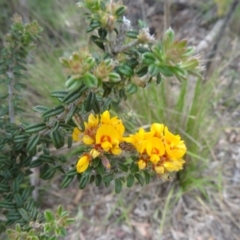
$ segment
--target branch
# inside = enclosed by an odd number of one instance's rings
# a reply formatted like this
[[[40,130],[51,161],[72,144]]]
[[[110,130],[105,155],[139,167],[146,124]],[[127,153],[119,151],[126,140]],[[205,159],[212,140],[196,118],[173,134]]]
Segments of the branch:
[[[132,47],[138,44],[139,42],[139,40],[137,39],[133,41],[126,45],[118,47],[117,46],[114,48],[114,52],[113,53],[115,54],[119,54],[117,53],[123,52]]]
[[[8,78],[9,76],[10,81],[8,85],[8,97],[9,113],[10,123],[14,123],[15,117],[14,111],[13,100],[13,79],[14,81],[12,69],[13,68],[9,67],[9,71],[7,72]]]

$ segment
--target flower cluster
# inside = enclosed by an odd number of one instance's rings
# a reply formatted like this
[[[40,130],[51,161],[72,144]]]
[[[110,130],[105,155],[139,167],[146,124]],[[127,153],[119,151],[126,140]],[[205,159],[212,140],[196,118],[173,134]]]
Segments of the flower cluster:
[[[138,166],[139,170],[151,167],[150,168],[160,175],[166,173],[181,170],[185,161],[182,158],[186,151],[186,147],[184,142],[179,135],[175,135],[170,132],[167,127],[162,124],[154,123],[151,126],[150,131],[146,131],[141,127],[137,133],[124,137],[123,136],[125,128],[121,120],[116,117],[110,117],[109,111],[105,111],[100,117],[90,114],[88,121],[84,123],[85,127],[85,131],[80,131],[80,128],[75,128],[72,135],[74,141],[80,141],[86,145],[90,146],[90,150],[82,154],[76,166],[77,172],[82,173],[87,169],[93,159],[99,157],[106,168],[110,169],[110,163],[105,154],[120,155],[124,147],[120,148],[120,144],[124,142],[132,146],[131,150],[137,151],[138,157]]]
[[[105,111],[100,117],[96,116],[96,117],[92,114],[89,115],[88,122],[84,122],[85,128],[84,132],[79,130],[81,129],[75,128],[73,132],[72,137],[74,141],[80,141],[87,145],[91,146],[91,150],[88,152],[83,154],[80,158],[77,164],[77,171],[80,173],[85,171],[88,167],[93,158],[99,157],[102,161],[103,165],[107,168],[110,168],[110,164],[108,160],[105,155],[107,153],[115,155],[121,154],[121,149],[119,145],[123,140],[123,136],[125,129],[124,125],[123,125],[121,120],[116,117],[110,117],[109,111]]]
[[[186,151],[186,147],[184,143],[179,135],[175,135],[170,132],[167,127],[162,124],[157,123],[153,123],[148,133],[142,128],[135,134],[131,135],[123,140],[132,144],[136,149],[139,155],[138,165],[139,169],[143,169],[151,165],[153,170],[158,174],[163,174],[168,172],[177,171],[181,170],[185,161],[182,158]]]

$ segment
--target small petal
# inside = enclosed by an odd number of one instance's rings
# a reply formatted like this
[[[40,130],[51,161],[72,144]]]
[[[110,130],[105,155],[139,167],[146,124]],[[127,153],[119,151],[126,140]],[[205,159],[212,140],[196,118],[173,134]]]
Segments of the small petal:
[[[94,143],[94,139],[87,135],[84,135],[83,138],[83,142],[87,145],[95,144]]]
[[[158,175],[159,174],[163,174],[164,172],[164,167],[160,166],[155,166],[154,168]]]
[[[86,171],[87,167],[88,168],[90,160],[90,156],[88,155],[83,155],[78,161],[77,166],[76,164],[77,171],[78,173],[82,173],[82,172]]]
[[[72,139],[75,141],[80,141],[81,139],[81,134],[82,132],[76,127],[75,127],[72,134]]]
[[[102,147],[104,151],[108,152],[112,147],[112,144],[110,142],[106,141],[105,141],[101,143],[101,147]]]
[[[95,149],[92,149],[90,152],[91,157],[94,158],[98,157],[100,154],[100,152]]]
[[[111,149],[111,153],[115,155],[120,155],[122,151],[122,149],[117,145],[116,145]]]
[[[145,168],[146,166],[146,162],[142,160],[139,160],[138,163],[138,168],[141,170]]]

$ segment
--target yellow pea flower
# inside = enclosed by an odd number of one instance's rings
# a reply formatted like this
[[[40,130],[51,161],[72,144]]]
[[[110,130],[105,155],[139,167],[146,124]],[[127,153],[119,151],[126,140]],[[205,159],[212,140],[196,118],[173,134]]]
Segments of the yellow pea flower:
[[[163,143],[161,139],[156,137],[151,137],[146,143],[146,151],[150,158],[150,160],[153,164],[157,164],[160,159],[160,157],[164,155],[165,151],[165,148]]]
[[[167,127],[165,127],[164,132],[165,133],[164,136],[166,152],[170,158],[174,160],[181,159],[186,152],[187,149],[186,148],[184,141],[182,141],[180,136],[179,135],[175,135],[170,132],[169,131]]]
[[[159,123],[153,123],[151,126],[150,131],[153,135],[154,136],[160,138],[164,137],[163,136],[164,129],[164,125]]]
[[[177,171],[181,170],[183,168],[183,164],[186,162],[182,159],[178,159],[180,160],[177,160],[166,162],[163,164],[164,167],[168,172]]]
[[[122,135],[111,125],[108,125],[104,124],[99,127],[96,134],[96,144],[99,144],[105,152],[110,152],[115,155],[119,155],[121,152],[121,148],[120,150],[119,143],[120,143],[122,139]]]
[[[79,159],[77,164],[76,167],[78,173],[82,173],[82,172],[86,171],[89,165],[91,158],[89,155],[90,154],[86,154],[80,157],[82,158]]]
[[[79,128],[75,127],[72,134],[72,139],[75,141],[80,141],[81,139],[82,132],[81,132]]]
[[[147,164],[146,163],[144,160],[139,160],[138,163],[138,168],[141,170],[145,168]]]

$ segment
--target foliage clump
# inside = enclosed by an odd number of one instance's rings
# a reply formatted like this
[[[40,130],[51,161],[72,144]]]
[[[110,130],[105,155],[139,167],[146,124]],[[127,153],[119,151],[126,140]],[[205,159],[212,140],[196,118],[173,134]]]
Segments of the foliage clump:
[[[92,33],[91,39],[98,49],[91,51],[90,47],[78,50],[69,57],[60,59],[69,76],[66,82],[66,89],[53,91],[50,96],[57,98],[60,104],[52,108],[40,105],[33,108],[40,114],[42,120],[33,123],[26,119],[16,119],[17,114],[21,111],[18,91],[27,86],[25,72],[27,55],[33,44],[39,37],[41,29],[36,22],[24,25],[19,17],[15,16],[10,33],[6,35],[6,43],[1,52],[0,71],[1,83],[6,85],[9,93],[0,97],[7,100],[0,106],[0,162],[1,166],[0,175],[1,208],[6,217],[4,224],[9,225],[17,223],[16,230],[8,230],[9,237],[15,239],[23,237],[27,239],[56,239],[57,236],[66,234],[64,230],[72,221],[61,208],[55,216],[47,210],[44,214],[39,214],[36,204],[31,195],[33,187],[26,184],[33,168],[40,168],[40,178],[47,180],[52,179],[56,173],[63,175],[62,188],[68,187],[75,177],[79,182],[79,188],[83,189],[89,184],[109,186],[113,181],[115,185],[115,190],[118,194],[124,185],[131,187],[136,179],[141,185],[149,183],[152,176],[156,175],[160,177],[183,168],[184,161],[182,158],[186,151],[186,147],[180,136],[172,134],[162,123],[152,123],[148,132],[141,127],[137,132],[126,135],[124,123],[119,117],[111,117],[110,110],[118,110],[120,102],[127,99],[130,94],[134,94],[140,88],[144,88],[150,84],[158,85],[169,78],[174,76],[181,81],[186,81],[189,75],[199,75],[199,63],[197,58],[193,56],[193,48],[187,46],[187,41],[176,41],[172,28],[167,30],[163,37],[162,41],[156,41],[143,22],[139,22],[139,30],[134,30],[131,26],[131,22],[124,17],[126,7],[119,1],[85,0],[77,5],[87,9],[86,16],[88,23],[87,32]],[[72,148],[72,140],[80,142],[77,148],[80,157],[73,162],[64,155],[56,156],[51,153],[52,146],[58,149],[65,147]],[[61,226],[59,223],[61,216],[65,222]]]

